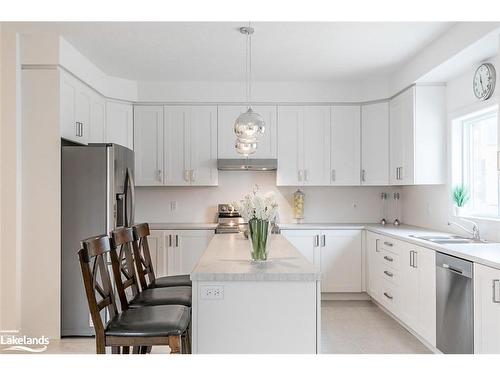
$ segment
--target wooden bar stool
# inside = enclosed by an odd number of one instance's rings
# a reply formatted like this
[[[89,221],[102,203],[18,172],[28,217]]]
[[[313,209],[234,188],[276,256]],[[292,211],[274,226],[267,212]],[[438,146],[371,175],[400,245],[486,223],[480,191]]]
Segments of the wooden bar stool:
[[[108,236],[104,235],[91,238],[82,241],[82,248],[78,253],[88,304],[95,330],[96,344],[96,354],[106,354],[105,347],[111,347],[114,354],[119,354],[123,346],[123,353],[127,353],[130,346],[144,348],[159,345],[169,345],[172,354],[186,352],[183,338],[186,334],[190,319],[190,309],[182,305],[153,306],[134,309],[126,309],[119,314],[115,301],[110,278],[105,259],[106,254],[110,253],[111,247]],[[110,319],[106,325],[103,321],[101,312],[107,308]]]
[[[177,286],[193,286],[189,275],[179,275],[167,276],[156,278],[152,264],[148,241],[147,237],[150,235],[149,225],[145,223],[133,225],[134,239],[134,255],[139,281],[143,289],[172,287]]]
[[[167,288],[155,288],[139,290],[139,286],[135,272],[135,267],[131,248],[134,242],[133,232],[132,228],[121,227],[116,229],[111,232],[111,260],[116,287],[120,301],[122,310],[144,306],[167,305],[182,305],[190,307],[192,299],[192,288],[188,286],[174,286]]]

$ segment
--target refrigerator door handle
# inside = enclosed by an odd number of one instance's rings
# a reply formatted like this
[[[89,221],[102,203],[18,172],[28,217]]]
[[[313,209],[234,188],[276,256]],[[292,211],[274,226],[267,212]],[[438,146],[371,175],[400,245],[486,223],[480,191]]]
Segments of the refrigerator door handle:
[[[135,190],[134,181],[131,172],[128,167],[126,172],[125,191],[125,218],[126,222],[125,225],[129,227],[134,224],[135,208]],[[130,199],[130,214],[128,211],[128,203]],[[130,196],[128,195],[130,191]]]

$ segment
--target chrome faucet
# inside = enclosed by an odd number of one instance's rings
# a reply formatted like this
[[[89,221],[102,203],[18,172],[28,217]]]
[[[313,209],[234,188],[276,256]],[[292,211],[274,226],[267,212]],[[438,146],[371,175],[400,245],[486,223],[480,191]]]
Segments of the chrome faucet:
[[[470,230],[460,224],[459,224],[455,222],[448,222],[448,225],[454,225],[458,227],[464,231],[472,235],[472,238],[476,241],[481,241],[479,228],[477,224],[474,221],[462,218],[460,219],[464,221],[472,224],[473,226],[472,230]]]

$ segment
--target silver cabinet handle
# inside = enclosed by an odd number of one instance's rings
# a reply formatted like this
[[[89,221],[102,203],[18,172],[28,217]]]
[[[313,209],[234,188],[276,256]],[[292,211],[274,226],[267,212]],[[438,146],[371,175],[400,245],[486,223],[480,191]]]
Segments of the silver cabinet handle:
[[[169,243],[168,246],[171,247],[172,247],[172,235],[168,235],[169,240],[168,243]]]
[[[315,235],[314,238],[314,247],[319,247],[319,235]]]
[[[400,167],[400,173],[399,171],[400,179],[401,180],[403,180],[403,174],[402,170],[403,172],[403,167]]]
[[[160,168],[157,172],[157,174],[159,182],[162,182],[162,171]]]
[[[326,235],[323,234],[321,237],[321,247],[325,247],[326,245]]]
[[[80,128],[81,128],[80,132],[80,136],[83,137],[84,135],[84,128],[83,123],[80,122]]]
[[[175,235],[175,247],[179,247],[179,236],[177,235]]]
[[[418,253],[415,251],[413,251],[412,266],[415,268],[417,268],[417,257]]]
[[[389,247],[393,247],[393,243],[392,243],[385,241],[384,240],[384,245],[388,246]]]
[[[75,136],[77,136],[78,138],[79,134],[79,130],[80,132],[79,127],[79,122],[75,122]]]
[[[409,255],[410,267],[413,267],[413,252],[415,251],[411,250],[413,251],[410,251]]]
[[[384,274],[385,274],[390,277],[393,277],[394,276],[393,273],[392,273],[388,271],[384,270]]]
[[[363,169],[361,172],[361,181],[364,182],[366,181],[366,170]]]
[[[336,170],[334,169],[332,169],[331,174],[331,179],[334,183],[336,180]]]
[[[379,242],[381,240],[377,239],[376,238],[375,246],[375,250],[376,252],[380,252],[379,247],[378,248]]]
[[[302,182],[302,170],[299,169],[298,172],[298,181]]]
[[[493,295],[493,303],[500,303],[500,279],[496,279],[492,281]],[[498,289],[497,287],[498,285]]]
[[[384,256],[384,259],[390,262],[393,262],[393,258],[389,256]]]
[[[308,179],[308,169],[305,169],[304,172],[304,181],[306,181],[307,183]]]
[[[391,300],[393,299],[393,296],[390,295],[386,292],[384,292],[383,295],[387,298]]]

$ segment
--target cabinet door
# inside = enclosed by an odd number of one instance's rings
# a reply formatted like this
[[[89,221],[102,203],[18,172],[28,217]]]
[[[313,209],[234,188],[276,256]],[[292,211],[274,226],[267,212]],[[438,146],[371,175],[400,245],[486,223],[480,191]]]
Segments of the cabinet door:
[[[303,155],[303,139],[302,128],[304,114],[303,107],[291,106],[280,106],[278,109],[278,158],[277,181],[277,186],[294,186],[303,185],[303,176],[302,171],[303,165],[302,161]]]
[[[500,354],[500,270],[495,269],[475,263],[474,266],[474,352],[481,354]]]
[[[361,153],[362,185],[368,185],[383,186],[389,184],[389,102],[364,105],[362,106],[361,125]]]
[[[169,275],[190,274],[197,264],[207,247],[214,234],[214,231],[208,230],[180,230],[182,231],[169,232],[171,235],[171,245],[169,248]]]
[[[133,114],[132,105],[125,103],[110,101],[106,101],[106,142],[118,144],[133,150]]]
[[[90,129],[88,139],[88,143],[104,143],[106,134],[105,133],[106,109],[105,111],[106,104],[105,99],[99,94],[93,91],[91,95],[90,120]]]
[[[381,292],[381,275],[380,256],[379,243],[381,240],[380,236],[370,232],[366,232],[366,245],[367,267],[366,267],[368,275],[367,276],[367,292],[373,299],[379,300]]]
[[[89,138],[90,134],[91,110],[91,95],[90,90],[80,83],[78,83],[75,105],[75,120],[81,124],[81,143],[88,143]]]
[[[427,341],[434,346],[436,345],[436,270],[435,251],[420,247],[416,247],[414,257],[414,266],[418,269],[419,275],[419,289],[418,324],[416,331]]]
[[[135,183],[139,186],[148,186],[163,185],[163,106],[138,106],[134,108],[134,140],[135,162]]]
[[[360,230],[330,230],[321,232],[320,265],[322,276],[322,292],[361,292],[362,288],[362,243]]]
[[[361,143],[360,124],[360,106],[334,106],[331,110],[331,171],[330,176],[332,185],[344,185],[351,186],[360,184],[360,152]]]
[[[400,95],[391,100],[389,105],[390,113],[390,183],[393,185],[402,185],[399,172],[402,167],[403,161],[403,151],[402,112],[403,111],[402,104],[402,99]]]
[[[190,128],[189,124],[190,118],[189,107],[175,106],[166,106],[164,110],[164,184],[172,186],[181,186],[190,185],[190,177],[189,173],[190,167]]]
[[[189,175],[191,184],[201,186],[213,186],[218,184],[217,155],[217,108],[209,106],[200,106],[190,108],[190,158]]]
[[[148,243],[155,276],[158,277],[166,276],[168,273],[167,253],[167,249],[165,245],[165,236],[164,231],[158,230],[152,230],[148,239]]]
[[[418,324],[419,306],[419,269],[413,266],[414,253],[415,249],[412,245],[404,243],[400,248],[399,257],[399,263],[400,297],[401,303],[399,315],[399,318],[412,329],[416,330]]]
[[[301,254],[319,270],[320,270],[319,238],[321,232],[312,230],[282,230],[281,233]]]
[[[218,106],[218,158],[238,159],[243,157],[235,151],[235,142],[234,125],[235,121],[240,114],[247,111],[247,106]],[[252,159],[261,159],[276,158],[277,154],[276,150],[277,140],[276,133],[277,135],[276,119],[277,115],[276,106],[256,106],[252,109],[262,116],[265,122],[265,131],[259,142],[257,150],[255,154],[248,156]]]
[[[304,185],[315,186],[330,185],[330,107],[322,106],[306,106],[304,109],[302,132],[303,145],[303,181]]]
[[[415,158],[415,139],[414,135],[415,123],[415,85],[401,94],[402,102],[401,124],[402,128],[402,145],[403,149],[402,154],[402,168],[400,173],[402,182],[405,185],[409,185],[414,183],[414,172],[415,168],[414,164]]]

